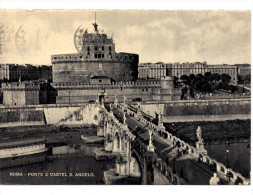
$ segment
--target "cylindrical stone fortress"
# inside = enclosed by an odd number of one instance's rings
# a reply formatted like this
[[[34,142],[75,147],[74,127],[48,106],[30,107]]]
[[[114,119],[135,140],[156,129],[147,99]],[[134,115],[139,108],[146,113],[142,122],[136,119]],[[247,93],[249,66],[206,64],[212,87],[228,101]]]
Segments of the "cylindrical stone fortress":
[[[53,67],[53,81],[56,86],[59,83],[82,83],[89,82],[93,76],[106,76],[118,82],[123,81],[121,82],[133,81],[137,79],[138,75],[138,67],[139,57],[137,54],[123,53],[115,53],[115,45],[112,38],[108,38],[106,34],[100,34],[97,28],[98,24],[94,23],[95,33],[88,33],[87,30],[84,33],[82,29],[78,29],[75,35],[75,45],[79,53],[71,54],[52,55],[51,60]]]

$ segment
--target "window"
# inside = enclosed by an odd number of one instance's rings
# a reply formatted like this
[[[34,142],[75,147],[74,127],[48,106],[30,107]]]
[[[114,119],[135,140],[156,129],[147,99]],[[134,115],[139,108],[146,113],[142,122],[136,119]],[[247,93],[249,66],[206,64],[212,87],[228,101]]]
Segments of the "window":
[[[111,51],[111,46],[109,46],[109,51]]]
[[[102,46],[102,51],[104,51],[104,46]]]
[[[97,54],[94,54],[94,58],[97,58]]]
[[[101,58],[101,54],[98,54],[98,58]]]
[[[90,46],[87,46],[87,50],[90,51]]]
[[[101,54],[102,58],[104,58],[104,54]]]
[[[96,47],[95,45],[95,51],[99,50],[98,49],[97,45]]]

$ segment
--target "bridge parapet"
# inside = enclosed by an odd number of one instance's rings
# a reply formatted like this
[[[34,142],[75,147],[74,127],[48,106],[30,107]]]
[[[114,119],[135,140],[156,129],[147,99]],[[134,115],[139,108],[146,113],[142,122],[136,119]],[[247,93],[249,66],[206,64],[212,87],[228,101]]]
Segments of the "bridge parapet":
[[[116,173],[120,175],[121,176],[129,176],[130,174],[131,149],[131,145],[130,143],[134,141],[136,136],[132,133],[128,127],[125,122],[125,118],[121,121],[114,115],[112,110],[114,106],[110,105],[109,111],[102,105],[98,103],[99,104],[97,104],[100,109],[101,114],[100,115],[99,120],[103,120],[103,123],[104,127],[103,132],[100,132],[100,135],[102,135],[106,138],[104,143],[106,152],[107,151],[109,151],[114,153],[118,153],[118,156],[116,160]]]
[[[240,184],[238,183],[245,185],[250,185],[250,180],[242,176],[241,174],[234,171],[230,168],[228,168],[223,164],[210,157],[206,154],[200,154],[198,157],[199,160],[205,164],[209,165],[211,167],[217,172],[219,177],[222,177],[229,180],[234,184]]]
[[[243,177],[240,173],[237,173],[232,170],[216,160],[209,157],[206,153],[199,149],[189,144],[177,137],[166,131],[165,127],[163,125],[161,115],[159,118],[158,125],[155,124],[142,114],[138,114],[138,109],[134,109],[131,105],[126,106],[126,103],[122,104],[116,102],[116,105],[113,105],[114,108],[121,109],[129,116],[131,116],[146,126],[142,128],[148,131],[148,129],[153,129],[153,132],[159,137],[170,143],[176,147],[179,156],[182,154],[190,154],[195,160],[203,163],[209,166],[212,171],[217,173],[218,177],[222,178],[224,180],[229,180],[233,184],[239,183],[249,185],[251,180]],[[139,151],[141,155],[145,156],[146,154],[150,153],[148,149],[148,145],[136,138],[127,125],[117,118],[112,112],[107,110],[105,107],[101,107],[104,113],[110,118],[110,122],[115,124],[115,128],[122,132],[120,136],[124,135],[129,138],[127,141],[129,145],[128,147],[128,151],[131,151],[131,144]],[[152,167],[164,176],[173,184],[183,184],[186,182],[177,175],[173,173],[170,167],[164,162],[156,158],[159,157],[152,157]],[[126,168],[128,165],[124,164],[125,161],[122,160],[118,162],[124,173],[129,173]],[[127,157],[121,159],[127,159],[129,164],[129,160],[132,156],[128,153]],[[123,151],[121,151],[122,157],[126,154],[123,149]],[[156,156],[154,152],[154,156]]]
[[[213,159],[206,154],[202,151],[193,146],[190,145],[179,138],[166,131],[165,127],[163,126],[159,126],[155,124],[143,117],[137,114],[128,108],[132,106],[128,106],[127,111],[127,113],[133,114],[130,116],[132,116],[139,121],[147,125],[147,127],[152,128],[153,128],[154,131],[156,135],[157,135],[161,138],[166,140],[170,140],[173,144],[174,146],[176,145],[180,147],[183,152],[193,155],[195,159],[199,160],[210,167],[216,172],[217,172],[219,177],[222,177],[229,180],[230,182],[234,184],[238,183],[246,185],[250,185],[250,180],[244,177],[239,173],[236,172],[231,169],[226,167],[226,166],[214,159]]]
[[[173,173],[173,171],[171,167],[170,167],[161,159],[157,157],[154,157],[153,160],[153,168],[157,168],[155,169],[160,172],[168,179],[171,184],[178,185],[182,185],[186,184],[185,180],[177,175],[178,174]]]

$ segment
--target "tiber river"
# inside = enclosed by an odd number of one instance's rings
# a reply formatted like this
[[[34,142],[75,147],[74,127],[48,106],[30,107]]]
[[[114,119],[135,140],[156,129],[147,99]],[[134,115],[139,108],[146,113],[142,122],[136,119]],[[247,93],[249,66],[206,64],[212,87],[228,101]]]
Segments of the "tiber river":
[[[36,185],[41,184],[49,185],[66,184],[75,184],[80,185],[85,184],[89,185],[96,184],[104,184],[104,171],[115,168],[114,160],[106,161],[96,161],[94,155],[95,148],[99,148],[103,145],[84,145],[72,146],[61,146],[53,147],[51,152],[46,154],[40,154],[22,157],[21,160],[28,161],[39,161],[38,163],[1,169],[0,172],[0,184],[34,184]],[[246,143],[240,143],[242,144],[220,145],[212,145],[206,147],[209,155],[226,165],[227,161],[226,150],[228,147],[229,151],[228,157],[229,166],[234,170],[249,178],[250,176],[250,149]],[[124,181],[124,184],[140,184],[140,181],[132,180]],[[18,162],[20,158],[13,161]]]
[[[78,146],[60,146],[52,148],[52,154],[35,155],[31,156],[27,156],[25,160],[29,158],[32,160],[37,159],[43,159],[42,162],[21,166],[2,169],[0,172],[0,184],[27,184],[34,185],[43,184],[47,185],[68,184],[78,184],[76,185],[86,184],[90,185],[95,184],[104,184],[103,178],[104,176],[104,171],[108,170],[115,167],[114,161],[96,161],[94,155],[94,149],[102,146],[100,145],[82,145]]]

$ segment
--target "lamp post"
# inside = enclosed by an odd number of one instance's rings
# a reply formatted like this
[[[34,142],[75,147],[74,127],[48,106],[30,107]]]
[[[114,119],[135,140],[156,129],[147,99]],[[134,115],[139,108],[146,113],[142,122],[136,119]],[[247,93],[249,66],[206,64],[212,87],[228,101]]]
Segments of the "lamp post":
[[[228,147],[226,151],[227,155],[227,168],[229,168],[229,162],[228,155],[229,151]],[[232,176],[231,172],[227,172],[227,174],[226,175],[230,183],[230,179]]]
[[[228,157],[229,151],[228,147],[226,151],[227,157],[227,168],[229,168],[229,160]]]

